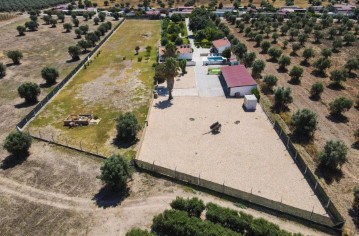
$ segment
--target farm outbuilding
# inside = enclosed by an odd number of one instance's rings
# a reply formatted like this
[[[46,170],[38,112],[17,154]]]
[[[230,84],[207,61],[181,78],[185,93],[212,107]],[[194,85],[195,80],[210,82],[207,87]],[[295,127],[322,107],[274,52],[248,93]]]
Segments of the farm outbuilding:
[[[247,70],[244,65],[237,65],[233,66],[229,66],[223,67],[221,69],[221,75],[227,87],[227,91],[224,91],[231,96],[240,96],[242,97],[246,95],[250,95],[252,90],[253,89],[257,87],[257,83],[256,82]]]

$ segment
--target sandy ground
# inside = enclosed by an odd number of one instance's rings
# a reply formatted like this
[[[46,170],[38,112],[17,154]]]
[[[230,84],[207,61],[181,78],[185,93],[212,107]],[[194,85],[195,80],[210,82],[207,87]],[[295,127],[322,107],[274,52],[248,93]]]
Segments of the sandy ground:
[[[240,99],[183,97],[176,97],[170,105],[163,99],[155,100],[150,113],[149,123],[140,153],[139,159],[151,163],[173,169],[209,180],[248,192],[252,191],[257,195],[277,201],[282,199],[283,203],[311,211],[314,205],[314,211],[320,214],[325,214],[325,211],[288,153],[285,147],[275,132],[262,109],[258,106],[256,112],[244,112],[241,106],[244,100]],[[216,135],[209,134],[209,126],[217,120],[222,124],[222,132]]]
[[[169,204],[176,196],[189,197],[196,196],[207,202],[214,202],[223,206],[246,212],[258,217],[263,217],[279,225],[284,229],[294,232],[300,232],[306,235],[325,235],[299,224],[246,208],[247,209],[236,208],[233,203],[168,181],[163,179],[155,178],[147,174],[135,173],[132,181],[129,182],[129,195],[124,199],[122,194],[117,194],[109,196],[101,192],[102,184],[96,177],[99,173],[101,161],[78,153],[40,142],[35,142],[31,149],[31,155],[24,161],[14,166],[7,166],[0,169],[0,201],[1,205],[0,212],[0,229],[3,235],[116,235],[122,236],[130,229],[134,227],[149,228],[155,215],[160,213],[165,209],[170,208]]]

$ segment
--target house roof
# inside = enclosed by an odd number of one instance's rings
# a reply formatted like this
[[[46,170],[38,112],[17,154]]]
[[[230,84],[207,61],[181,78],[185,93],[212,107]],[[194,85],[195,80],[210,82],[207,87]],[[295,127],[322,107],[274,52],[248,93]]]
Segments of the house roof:
[[[256,81],[254,80],[247,70],[244,65],[236,65],[234,66],[230,66],[222,67],[221,70],[223,76],[225,80],[227,85],[229,88],[236,87],[250,86],[257,85]]]
[[[228,39],[225,37],[226,38],[219,39],[212,42],[213,46],[217,48],[223,47],[226,46],[231,46],[231,45]]]
[[[160,11],[156,10],[149,10],[151,11],[146,11],[146,15],[160,15]]]
[[[181,47],[182,46],[177,46],[177,53],[182,54],[192,53],[193,51],[191,47],[186,47],[188,46],[184,45]],[[159,47],[159,56],[162,56],[164,54],[165,48],[166,47]]]

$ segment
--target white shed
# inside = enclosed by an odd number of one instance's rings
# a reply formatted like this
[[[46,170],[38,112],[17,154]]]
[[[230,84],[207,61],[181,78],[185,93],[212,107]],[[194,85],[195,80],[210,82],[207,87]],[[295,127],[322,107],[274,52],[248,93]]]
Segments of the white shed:
[[[256,96],[252,94],[253,95],[245,95],[244,97],[244,101],[243,106],[244,106],[246,110],[252,110],[252,111],[256,110],[257,100]]]
[[[256,82],[252,77],[247,70],[244,65],[233,65],[235,66],[230,66],[222,67],[221,70],[222,75],[227,86],[227,91],[230,97],[231,96],[238,96],[242,97],[246,95],[250,95],[252,90],[253,89],[257,87],[257,83]]]

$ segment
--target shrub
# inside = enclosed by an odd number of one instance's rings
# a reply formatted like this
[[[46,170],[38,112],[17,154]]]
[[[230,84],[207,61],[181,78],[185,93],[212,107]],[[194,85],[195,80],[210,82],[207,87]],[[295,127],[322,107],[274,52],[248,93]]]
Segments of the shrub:
[[[146,230],[143,230],[138,228],[135,228],[131,229],[131,230],[127,232],[125,236],[155,236],[155,235],[151,233]]]
[[[321,55],[325,58],[329,58],[331,56],[332,52],[333,51],[329,48],[324,48],[323,50],[322,48]]]
[[[288,86],[288,88],[280,87],[281,88],[277,88],[274,92],[274,97],[275,101],[274,105],[277,109],[282,110],[286,107],[286,105],[292,102],[293,100],[293,99],[291,95],[291,90]]]
[[[251,91],[251,94],[255,95],[258,101],[260,100],[260,94],[257,88],[253,88]]]
[[[30,135],[26,133],[15,131],[16,132],[11,132],[6,138],[3,147],[10,153],[16,156],[25,155],[28,153],[29,148],[30,148],[32,143],[32,139]]]
[[[117,138],[120,140],[130,142],[134,141],[136,138],[137,132],[140,128],[136,117],[133,113],[126,112],[128,113],[121,114],[117,119]]]
[[[303,73],[303,68],[298,66],[294,66],[290,72],[289,74],[291,77],[291,78],[290,82],[294,84],[299,84],[301,83],[300,79]]]
[[[268,88],[271,90],[272,90],[273,86],[275,86],[276,85],[278,80],[276,76],[272,75],[266,75],[263,80]]]
[[[226,48],[224,51],[223,49],[222,56],[228,59],[231,57],[231,49],[229,48]]]
[[[18,87],[18,93],[21,98],[24,98],[26,103],[32,103],[37,101],[37,98],[40,93],[40,88],[37,84],[30,82],[26,82],[24,83]]]
[[[301,47],[302,46],[298,43],[293,43],[292,46],[292,50],[291,54],[292,56],[296,56],[298,54],[296,53]]]
[[[195,197],[190,199],[189,198],[185,199],[180,197],[176,197],[176,199],[172,201],[170,205],[174,209],[187,212],[189,214],[187,215],[193,217],[191,216],[199,217],[202,215],[201,214],[205,208],[203,201]]]
[[[335,52],[339,52],[338,48],[342,48],[343,44],[342,45],[342,40],[340,39],[335,39],[332,44],[332,51]]]
[[[314,131],[316,130],[317,124],[317,115],[313,112],[311,110],[305,109],[301,109],[303,110],[299,110],[295,113],[293,115],[291,119],[291,124],[294,128],[294,133],[303,136],[312,136]]]
[[[74,27],[78,27],[80,22],[79,21],[76,17],[75,19],[72,19],[73,25],[74,23]]]
[[[342,115],[342,112],[349,110],[353,105],[353,101],[344,97],[340,97],[329,103],[329,107],[330,113],[331,115],[338,116]]]
[[[35,21],[29,21],[25,23],[25,27],[27,28],[31,31],[33,31],[37,30],[38,26],[38,23]]]
[[[332,170],[340,169],[343,164],[347,161],[347,148],[343,141],[334,141],[330,140],[332,141],[327,141],[323,149],[319,154],[318,157],[320,161],[320,165],[324,167],[326,167]]]
[[[304,64],[307,64],[309,59],[313,57],[315,57],[315,53],[313,49],[311,48],[305,48],[303,51],[302,56],[304,59]]]
[[[329,68],[331,65],[331,63],[329,59],[327,58],[321,57],[323,58],[320,58],[316,61],[315,62],[313,65],[319,72],[323,74],[325,73],[325,69]]]
[[[346,33],[343,37],[343,41],[345,42],[347,46],[351,45],[354,41],[355,43],[356,37],[351,33]]]
[[[6,74],[6,66],[2,63],[0,61],[0,78],[5,76]]]
[[[56,80],[59,76],[59,75],[58,71],[54,68],[48,67],[46,67],[42,69],[41,74],[43,79],[47,81],[45,82],[49,84],[53,84],[57,81]]]
[[[324,91],[324,87],[322,82],[317,82],[313,84],[311,88],[310,93],[311,97],[315,98],[319,98],[321,93]]]
[[[72,26],[70,23],[67,23],[63,24],[63,28],[67,31],[65,32],[71,32]]]
[[[350,58],[352,59],[348,59],[347,63],[346,61],[345,67],[348,71],[350,74],[352,70],[358,70],[359,68],[359,59],[355,58]]]
[[[245,66],[245,67],[249,68],[250,66],[251,68],[254,61],[256,58],[256,53],[254,52],[246,52],[243,57],[243,62]]]
[[[101,171],[101,175],[97,177],[114,190],[119,190],[121,191],[126,189],[127,185],[127,181],[130,176],[131,178],[131,174],[129,170],[129,166],[127,161],[121,156],[117,155],[113,155],[106,160],[103,165],[100,169]]]
[[[21,52],[17,50],[12,50],[14,51],[8,51],[7,53],[7,57],[12,60],[14,64],[20,64],[20,60],[24,57],[23,56],[22,52]]]
[[[140,55],[138,58],[138,62],[141,62],[142,61],[142,57]]]
[[[267,53],[269,48],[270,48],[271,45],[269,41],[263,41],[261,44],[261,48],[263,53]]]

